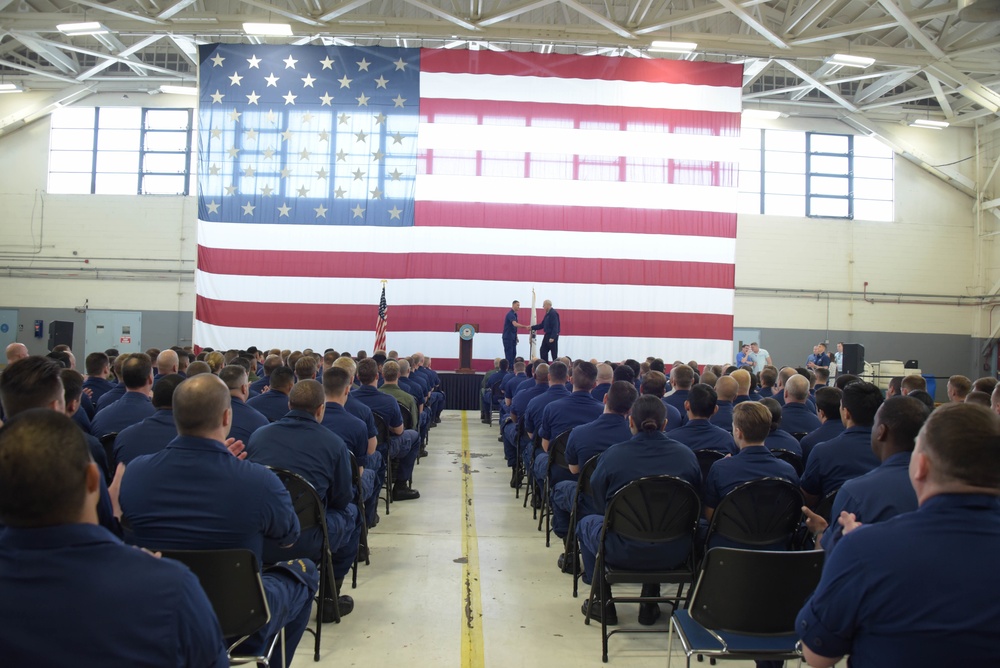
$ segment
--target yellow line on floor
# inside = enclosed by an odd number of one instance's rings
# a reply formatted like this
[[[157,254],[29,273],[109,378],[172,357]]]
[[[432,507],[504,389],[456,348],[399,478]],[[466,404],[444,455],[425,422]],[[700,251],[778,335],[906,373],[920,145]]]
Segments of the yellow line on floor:
[[[473,496],[472,464],[469,446],[469,435],[467,419],[467,411],[462,411],[461,436],[461,461],[463,500],[462,537],[462,551],[464,559],[463,572],[463,610],[461,648],[461,668],[485,668],[482,621],[482,609],[478,544]]]

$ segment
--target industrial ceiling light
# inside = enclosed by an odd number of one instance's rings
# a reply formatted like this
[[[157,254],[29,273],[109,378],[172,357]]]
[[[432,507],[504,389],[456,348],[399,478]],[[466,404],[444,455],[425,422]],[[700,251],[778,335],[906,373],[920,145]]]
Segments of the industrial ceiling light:
[[[159,87],[160,92],[168,94],[174,94],[195,96],[199,93],[196,87],[181,86],[164,84]]]
[[[0,94],[7,93],[18,93],[23,92],[23,88],[17,84],[13,83],[6,82],[4,83],[0,83]]]
[[[779,111],[754,108],[749,108],[742,111],[742,116],[749,119],[772,120],[787,116]]]
[[[654,52],[669,53],[690,54],[698,47],[697,43],[691,42],[665,41],[652,41],[648,51]]]
[[[102,34],[107,34],[111,32],[106,26],[99,22],[80,22],[76,23],[57,24],[56,29],[69,36],[97,35]]]
[[[249,22],[243,24],[243,28],[246,34],[250,35],[267,36],[292,36],[293,34],[290,24],[268,23],[257,23]]]
[[[928,119],[916,119],[909,124],[910,127],[915,127],[927,129],[941,130],[950,126],[949,122],[944,121],[940,121]]]
[[[829,63],[843,66],[865,68],[869,67],[876,62],[874,58],[844,54],[835,54],[827,59]]]

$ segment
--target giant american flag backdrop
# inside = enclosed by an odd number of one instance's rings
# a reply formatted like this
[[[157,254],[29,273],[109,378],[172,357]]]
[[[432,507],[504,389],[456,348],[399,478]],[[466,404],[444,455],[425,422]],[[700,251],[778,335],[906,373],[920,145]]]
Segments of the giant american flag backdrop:
[[[561,312],[561,354],[614,360],[651,355],[712,363],[729,360],[732,353],[735,236],[742,68],[738,65],[647,59],[483,51],[215,44],[200,47],[199,186],[195,344],[220,348],[264,347],[365,350],[371,345],[381,279],[388,279],[393,316],[386,347],[433,356],[437,369],[454,368],[459,350],[455,324],[479,324],[473,352],[479,369],[502,353],[501,330],[512,300],[521,299],[524,323],[532,288]],[[528,337],[521,334],[518,352],[527,355]]]

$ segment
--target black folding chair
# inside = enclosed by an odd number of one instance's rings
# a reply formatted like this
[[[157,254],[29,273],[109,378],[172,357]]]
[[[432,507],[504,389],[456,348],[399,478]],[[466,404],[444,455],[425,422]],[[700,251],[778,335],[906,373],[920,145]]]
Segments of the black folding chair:
[[[819,583],[824,555],[822,551],[777,552],[714,548],[707,554],[689,606],[684,610],[675,610],[671,619],[668,646],[668,668],[671,662],[674,633],[680,640],[689,668],[693,654],[715,658],[767,661],[802,660],[795,620],[798,612]]]
[[[797,441],[801,441],[804,437],[808,435],[809,432],[795,432],[791,434]]]
[[[527,508],[530,496],[532,505],[532,516],[533,520],[538,518],[538,511],[536,497],[540,497],[539,491],[536,486],[537,482],[534,476],[533,464],[535,455],[542,447],[541,443],[542,437],[536,433],[531,444],[526,447],[532,448],[532,455],[530,459],[531,464],[525,472],[526,480],[526,486],[523,507]]]
[[[708,449],[695,450],[695,454],[702,472],[702,481],[706,480],[712,464],[721,459],[725,458],[725,454],[719,451]]]
[[[501,382],[505,377],[501,378],[499,372],[489,380],[488,386],[491,392],[491,400],[489,408],[489,427],[493,425],[493,414],[497,413],[499,419],[499,411],[500,403],[503,399],[502,393],[499,388]]]
[[[162,557],[176,560],[186,565],[197,577],[219,621],[223,635],[228,640],[235,639],[226,650],[231,665],[253,663],[259,666],[269,666],[274,651],[280,641],[282,654],[282,667],[287,664],[284,655],[284,633],[283,629],[274,637],[266,654],[257,656],[241,656],[233,653],[241,644],[267,624],[271,617],[261,577],[259,564],[254,553],[247,549],[226,549],[222,550],[161,550]]]
[[[797,475],[802,475],[804,468],[803,459],[800,455],[785,449],[774,449],[770,451],[773,456],[792,465],[795,470]]]
[[[570,524],[566,539],[565,559],[571,559],[573,570],[573,590],[572,594],[575,599],[578,595],[578,584],[582,574],[580,570],[579,555],[579,545],[576,535],[576,525],[579,518],[580,503],[585,496],[592,496],[590,480],[598,462],[600,454],[590,458],[581,469],[578,478],[570,518]]]
[[[831,520],[832,509],[839,490],[838,488],[825,495],[817,504],[814,510],[814,512],[824,518],[829,523]]]
[[[364,561],[366,565],[370,565],[370,552],[368,546],[368,529],[365,502],[362,494],[360,469],[357,463],[357,460],[353,452],[350,452],[352,475],[352,483],[356,492],[355,502],[361,519],[361,532],[359,540],[359,553],[363,549],[365,557]],[[352,568],[352,589],[357,587],[357,575],[360,558],[356,555]]]
[[[340,616],[337,604],[338,594],[333,583],[333,570],[328,531],[325,517],[326,511],[325,503],[319,496],[315,488],[301,476],[293,472],[279,468],[269,467],[284,485],[290,495],[300,526],[300,531],[304,532],[315,527],[321,531],[322,539],[322,554],[317,563],[319,578],[319,586],[317,597],[319,611],[317,617],[315,630],[306,629],[315,636],[314,660],[319,661],[324,600],[328,598],[333,599],[335,612],[334,623],[340,623]]]
[[[712,538],[717,535],[751,549],[786,550],[790,548],[801,518],[802,495],[797,486],[786,480],[778,478],[763,478],[741,484],[728,493],[720,502],[712,517],[706,537],[706,546],[710,546]]]
[[[549,445],[546,478],[542,487],[542,492],[541,512],[538,518],[538,530],[541,531],[543,516],[545,521],[546,547],[550,547],[551,527],[551,509],[550,505],[551,479],[554,468],[561,468],[568,471],[569,465],[566,459],[566,448],[570,430],[566,430],[555,438]]]
[[[602,643],[602,661],[608,662],[608,637],[617,633],[640,633],[661,632],[654,628],[608,630],[606,613],[609,603],[623,602],[636,603],[670,603],[676,610],[683,598],[684,585],[693,583],[695,575],[694,541],[701,512],[700,497],[691,484],[675,476],[657,475],[640,478],[629,483],[616,492],[607,506],[601,531],[592,582],[589,606],[599,603],[601,611]],[[606,539],[610,534],[641,543],[663,543],[688,539],[693,547],[680,567],[655,571],[632,570],[608,565],[606,557]],[[678,584],[678,590],[674,596],[609,596],[610,584]],[[584,622],[589,625],[591,618],[588,614]]]
[[[410,425],[413,424],[412,414],[409,409],[397,400],[397,403],[399,407],[402,418],[404,429],[411,429]],[[416,422],[417,426],[412,428],[419,432],[419,422]],[[419,464],[421,458],[418,453],[416,463]],[[421,449],[423,446],[421,440]]]
[[[105,473],[105,475],[111,474],[108,480],[112,479],[116,468],[117,468],[114,457],[114,444],[118,436],[119,432],[111,432],[100,437],[99,440],[105,452],[108,469]]]
[[[392,494],[391,489],[394,482],[394,477],[393,464],[389,446],[390,434],[386,421],[382,416],[377,413],[373,412],[373,416],[376,424],[377,432],[376,440],[378,446],[384,446],[386,471],[384,483],[386,515],[390,515],[390,506]]]

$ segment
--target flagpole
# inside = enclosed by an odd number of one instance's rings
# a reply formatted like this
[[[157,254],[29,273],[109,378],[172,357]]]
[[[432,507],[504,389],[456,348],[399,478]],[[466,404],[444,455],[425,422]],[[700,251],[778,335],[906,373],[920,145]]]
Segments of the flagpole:
[[[529,361],[536,357],[536,342],[533,328],[529,332]],[[532,297],[530,321],[530,325],[533,327],[537,324],[536,315],[536,296],[534,288],[532,288]]]

